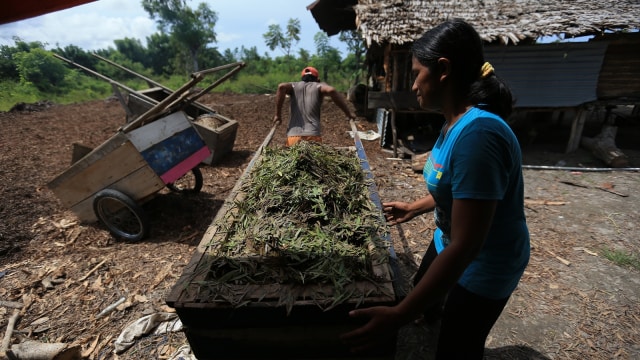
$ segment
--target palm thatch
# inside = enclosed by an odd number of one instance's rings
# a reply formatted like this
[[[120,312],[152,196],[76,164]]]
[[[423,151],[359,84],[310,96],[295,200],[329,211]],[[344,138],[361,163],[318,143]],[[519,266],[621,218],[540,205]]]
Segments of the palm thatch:
[[[563,34],[567,37],[602,34],[611,31],[621,31],[640,28],[640,1],[636,0],[595,1],[589,0],[451,0],[438,1],[418,0],[358,0],[358,4],[354,6],[356,26],[363,36],[367,45],[388,43],[399,45],[412,42],[425,31],[450,18],[463,18],[474,26],[484,40],[491,43],[515,44],[528,39],[530,43],[539,37]]]

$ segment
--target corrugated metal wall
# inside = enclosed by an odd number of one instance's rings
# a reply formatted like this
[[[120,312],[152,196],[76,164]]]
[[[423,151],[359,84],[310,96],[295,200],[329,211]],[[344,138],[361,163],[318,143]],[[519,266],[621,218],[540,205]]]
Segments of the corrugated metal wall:
[[[578,106],[598,99],[596,90],[598,86],[598,80],[608,43],[604,42],[592,42],[588,43],[565,43],[543,44],[527,46],[485,46],[485,57],[494,67],[497,75],[503,78],[509,85],[516,98],[515,108],[564,108]]]

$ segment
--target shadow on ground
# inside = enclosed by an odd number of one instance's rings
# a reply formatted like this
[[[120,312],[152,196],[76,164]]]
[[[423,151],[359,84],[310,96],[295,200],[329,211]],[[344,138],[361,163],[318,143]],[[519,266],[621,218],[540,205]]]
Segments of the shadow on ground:
[[[485,349],[485,354],[484,359],[487,360],[551,360],[539,352],[529,347],[521,345],[513,345],[490,349]]]

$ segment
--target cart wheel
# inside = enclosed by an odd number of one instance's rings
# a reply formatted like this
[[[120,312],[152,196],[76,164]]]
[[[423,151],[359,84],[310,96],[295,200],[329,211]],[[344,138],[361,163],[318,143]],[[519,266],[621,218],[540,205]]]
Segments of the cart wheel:
[[[203,184],[203,176],[200,169],[198,167],[194,167],[191,171],[180,178],[173,183],[170,183],[166,185],[170,190],[176,192],[186,194],[195,194],[200,192],[202,188]]]
[[[98,219],[102,221],[112,234],[130,241],[138,241],[147,236],[149,229],[149,221],[147,216],[143,209],[138,205],[128,196],[116,190],[110,189],[105,189],[98,192],[95,197],[93,203],[93,209]]]

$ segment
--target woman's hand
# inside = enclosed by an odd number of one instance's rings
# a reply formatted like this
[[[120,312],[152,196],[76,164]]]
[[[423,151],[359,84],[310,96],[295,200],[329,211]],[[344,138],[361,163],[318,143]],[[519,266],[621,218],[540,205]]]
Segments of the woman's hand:
[[[385,215],[385,218],[389,225],[394,225],[402,223],[410,220],[415,217],[417,213],[411,209],[411,204],[404,202],[388,202],[383,204],[383,211]]]
[[[387,345],[391,346],[395,345],[396,334],[398,330],[404,323],[409,322],[402,315],[398,313],[396,307],[377,306],[369,308],[354,310],[348,314],[354,318],[369,318],[369,321],[364,325],[352,331],[342,334],[340,338],[344,344],[348,346],[353,353],[358,353],[370,351],[376,348]]]

